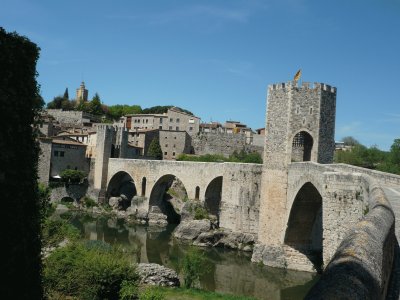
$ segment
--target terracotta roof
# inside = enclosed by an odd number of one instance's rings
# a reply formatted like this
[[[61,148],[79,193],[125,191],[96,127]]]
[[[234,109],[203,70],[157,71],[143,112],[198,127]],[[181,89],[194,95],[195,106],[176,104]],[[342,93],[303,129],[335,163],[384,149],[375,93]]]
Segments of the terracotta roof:
[[[55,138],[52,142],[52,143],[57,144],[59,144],[74,145],[79,146],[86,147],[86,145],[79,142],[74,141],[60,140],[55,140]]]

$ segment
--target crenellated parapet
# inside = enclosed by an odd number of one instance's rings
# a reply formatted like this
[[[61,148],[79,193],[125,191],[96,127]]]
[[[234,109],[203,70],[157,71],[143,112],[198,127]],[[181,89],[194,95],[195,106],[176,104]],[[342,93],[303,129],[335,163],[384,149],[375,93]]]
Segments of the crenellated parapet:
[[[286,89],[297,88],[295,89],[314,90],[319,90],[326,91],[331,93],[336,94],[337,90],[336,87],[333,87],[330,85],[323,83],[313,82],[315,83],[307,82],[302,82],[300,86],[296,81],[289,81],[285,83],[279,83],[268,85],[268,91],[281,90]]]

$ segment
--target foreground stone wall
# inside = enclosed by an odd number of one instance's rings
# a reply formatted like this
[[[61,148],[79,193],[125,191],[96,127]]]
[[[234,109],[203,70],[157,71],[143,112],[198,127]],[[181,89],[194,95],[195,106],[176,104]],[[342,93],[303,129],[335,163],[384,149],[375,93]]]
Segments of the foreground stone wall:
[[[387,294],[391,274],[396,252],[397,242],[394,232],[394,215],[389,202],[381,188],[369,178],[365,179],[369,186],[369,197],[370,211],[364,218],[348,231],[330,262],[321,278],[308,294],[306,299],[385,299]]]

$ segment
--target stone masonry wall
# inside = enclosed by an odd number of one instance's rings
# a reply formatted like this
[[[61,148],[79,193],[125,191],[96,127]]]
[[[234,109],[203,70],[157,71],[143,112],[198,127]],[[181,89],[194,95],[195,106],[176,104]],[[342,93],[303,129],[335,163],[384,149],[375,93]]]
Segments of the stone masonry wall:
[[[394,214],[391,209],[390,204],[383,191],[372,179],[364,177],[369,189],[369,199],[370,211],[365,217],[348,231],[319,281],[313,287],[308,294],[305,299],[386,299],[395,259],[395,255],[398,244],[394,232]],[[398,300],[398,290],[396,295],[393,296]]]
[[[261,154],[263,153],[263,146],[251,145],[246,144],[246,134],[237,134],[215,133],[199,133],[192,136],[192,143],[194,154],[198,155],[213,154],[221,154],[227,157],[233,153],[234,151],[238,152],[244,150],[247,152],[257,152]]]
[[[39,142],[40,147],[40,151],[38,163],[38,178],[39,182],[41,182],[47,184],[49,180],[50,172],[50,167],[52,151],[51,152],[52,146],[52,141],[49,139],[40,139]]]

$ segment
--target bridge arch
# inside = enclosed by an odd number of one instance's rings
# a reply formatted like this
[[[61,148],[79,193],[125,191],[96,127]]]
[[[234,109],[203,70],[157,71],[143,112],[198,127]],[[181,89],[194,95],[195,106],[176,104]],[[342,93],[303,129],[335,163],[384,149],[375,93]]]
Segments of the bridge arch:
[[[322,215],[322,196],[316,187],[310,182],[306,182],[299,190],[296,195],[291,208],[284,239],[284,244],[290,246],[306,256],[311,262],[316,270],[321,270],[322,264],[323,238]]]
[[[176,200],[177,197],[182,200],[188,198],[187,190],[182,181],[176,176],[172,174],[167,174],[160,177],[153,186],[150,194],[149,203],[149,212],[161,213],[167,216],[167,222],[175,224],[180,222],[180,217],[181,205],[183,204]],[[175,192],[171,193],[171,191],[167,193],[173,184],[178,187],[178,191],[175,195]],[[175,199],[172,201],[173,197]]]
[[[133,179],[131,175],[124,171],[119,171],[112,176],[107,186],[106,196],[107,202],[110,197],[119,197],[123,194],[125,196],[129,207],[133,197],[137,194],[137,190]]]
[[[223,180],[223,176],[219,176],[215,178],[208,184],[208,185],[206,189],[205,196],[205,206],[209,213],[210,214],[216,216],[218,222],[219,222],[221,205],[222,190]]]
[[[293,162],[310,161],[312,157],[312,152],[314,141],[313,137],[312,137],[311,133],[304,129],[302,129],[295,134],[292,139],[292,143],[291,160]]]

